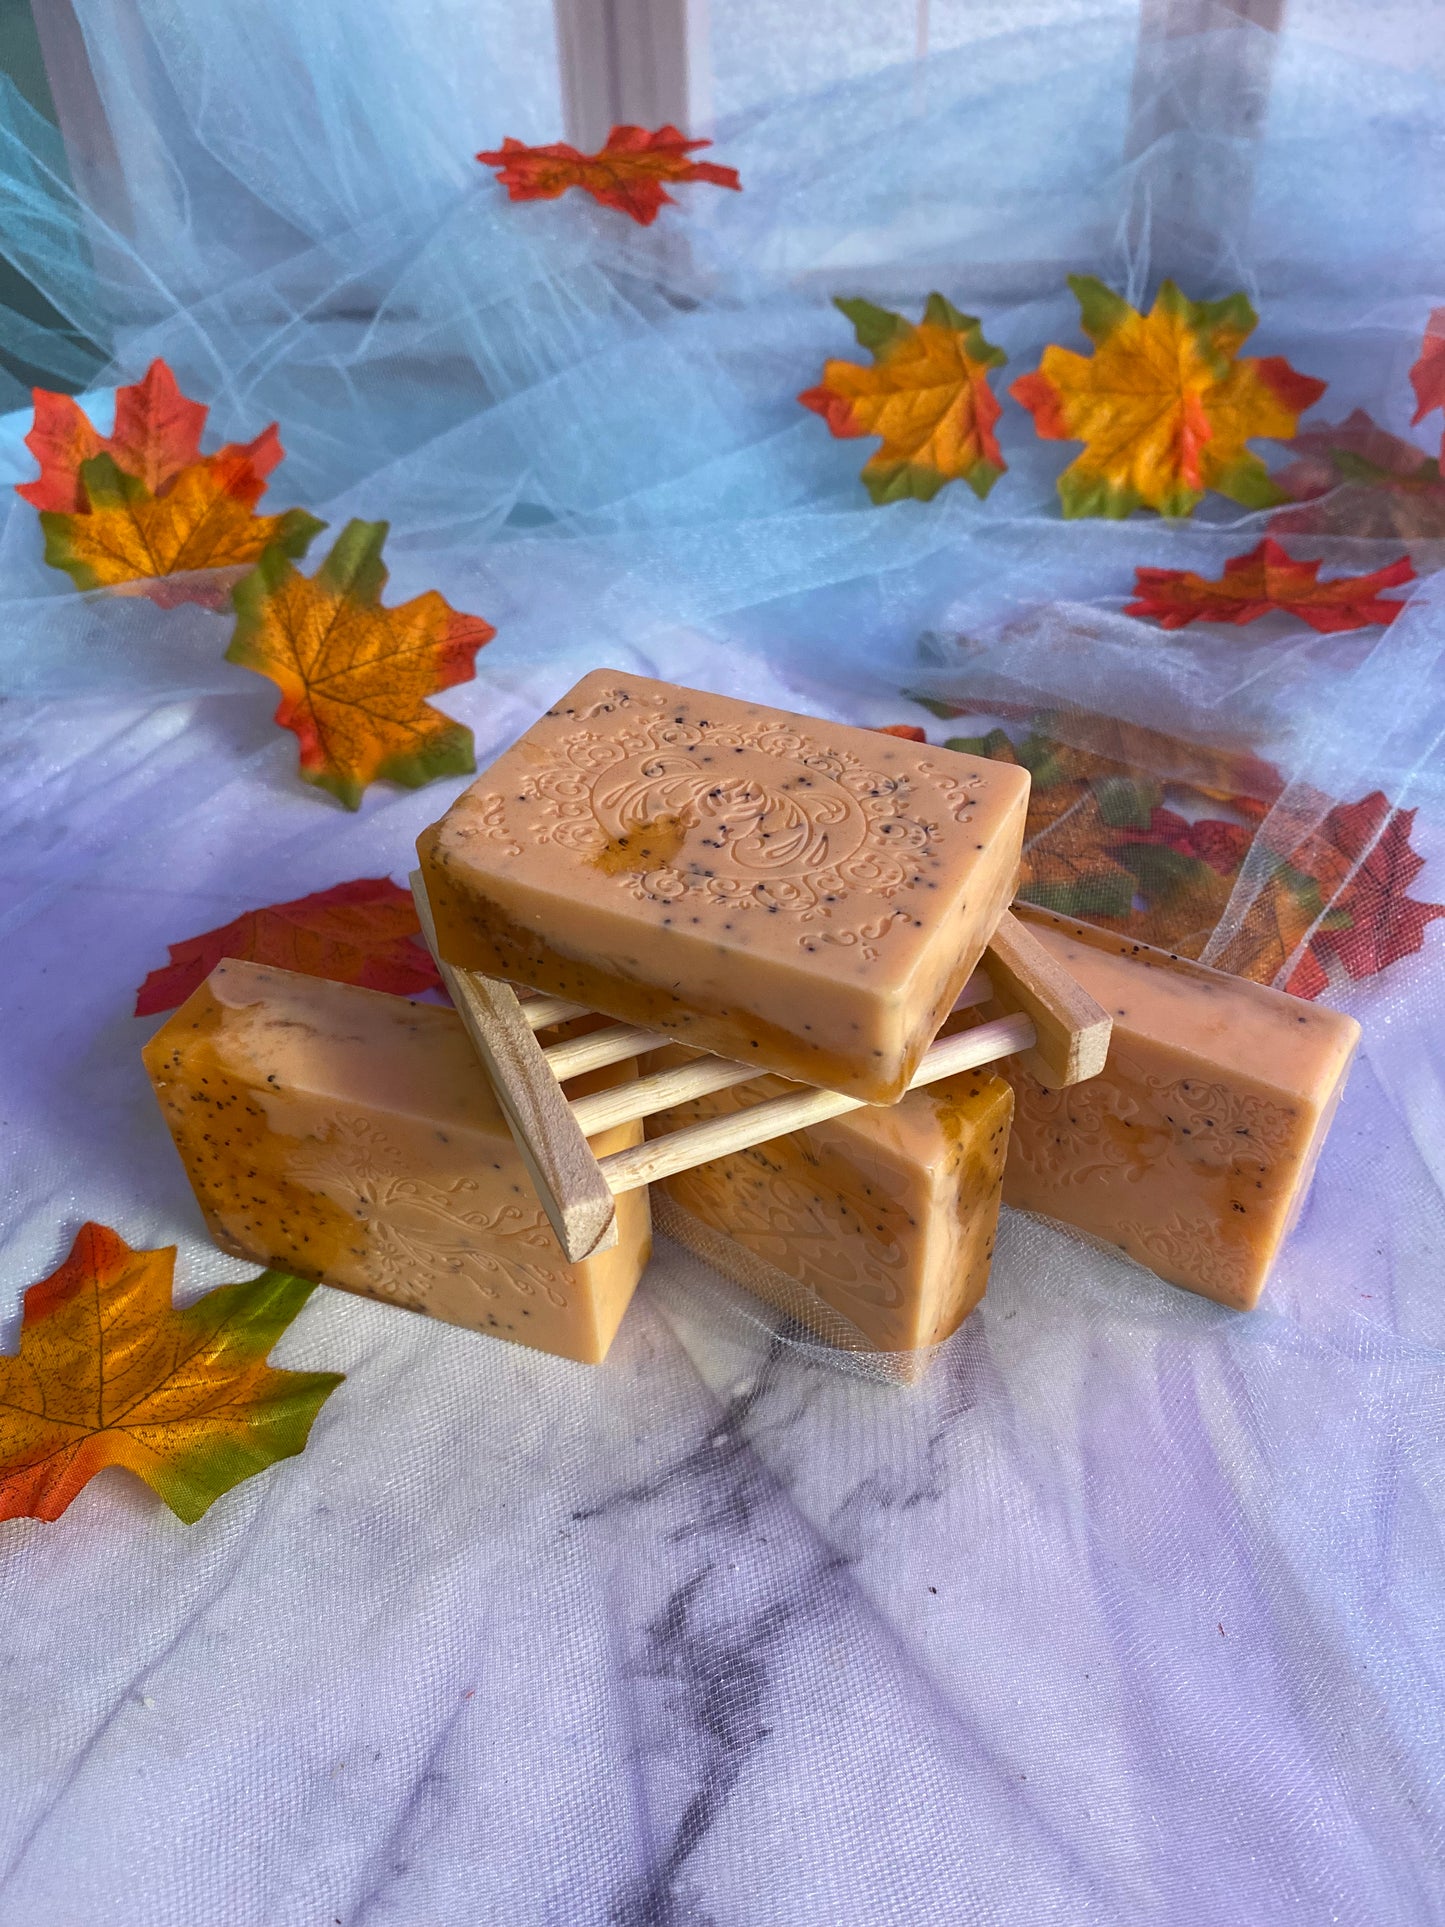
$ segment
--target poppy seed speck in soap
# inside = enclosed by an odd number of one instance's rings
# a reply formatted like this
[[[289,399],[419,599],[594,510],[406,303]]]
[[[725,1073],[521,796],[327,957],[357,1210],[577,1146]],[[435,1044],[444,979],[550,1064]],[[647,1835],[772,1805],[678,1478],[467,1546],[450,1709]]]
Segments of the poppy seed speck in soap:
[[[566,997],[624,1021],[656,1027],[694,1047],[879,1104],[899,1099],[1016,889],[1029,780],[1022,768],[610,670],[597,670],[551,708],[418,841],[442,954],[449,962]]]

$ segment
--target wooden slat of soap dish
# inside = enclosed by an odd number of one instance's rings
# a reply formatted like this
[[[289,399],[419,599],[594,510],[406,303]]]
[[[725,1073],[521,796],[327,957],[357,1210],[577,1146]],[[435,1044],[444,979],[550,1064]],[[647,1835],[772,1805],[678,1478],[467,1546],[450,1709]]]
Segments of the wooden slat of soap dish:
[[[616,1242],[613,1196],[867,1105],[866,1100],[799,1084],[782,1096],[689,1125],[598,1160],[587,1137],[756,1078],[760,1069],[708,1056],[570,1102],[560,1088],[566,1078],[619,1062],[674,1041],[663,1032],[619,1023],[544,1048],[533,1033],[586,1013],[585,1007],[452,967],[437,956],[438,970],[492,1079],[498,1100],[562,1247],[573,1263]],[[1016,1053],[1053,1088],[1080,1081],[1103,1069],[1111,1026],[1107,1015],[1009,913],[1005,913],[986,958],[954,1006],[962,1010],[992,1001],[1007,1014],[934,1041],[909,1086],[911,1090]],[[420,872],[410,878],[423,933],[436,956],[435,931]]]
[[[543,1058],[532,1029],[521,1019],[521,1005],[511,985],[452,967],[440,958],[430,906],[419,870],[409,878],[421,928],[444,984],[474,1046],[490,1074],[497,1100],[546,1214],[567,1257],[574,1263],[616,1245],[618,1236],[613,1195],[553,1073]],[[578,1007],[554,998],[533,1000],[539,1027],[580,1013]]]

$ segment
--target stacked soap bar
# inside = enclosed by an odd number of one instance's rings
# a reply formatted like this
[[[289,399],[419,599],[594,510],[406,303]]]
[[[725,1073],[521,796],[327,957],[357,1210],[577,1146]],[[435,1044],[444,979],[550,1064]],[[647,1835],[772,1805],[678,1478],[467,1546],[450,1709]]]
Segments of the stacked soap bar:
[[[1112,1044],[1104,1073],[1072,1088],[1049,1092],[1011,1062],[1003,1067],[1017,1094],[1004,1187],[1005,1203],[1053,1217],[1116,1246],[1169,1281],[1239,1309],[1257,1304],[1273,1260],[1301,1205],[1359,1038],[1359,1026],[1347,1016],[1045,912],[1022,912],[1035,935],[1113,1016]]]
[[[996,1232],[1013,1097],[1005,1080],[981,1070],[908,1094],[897,1106],[862,1109],[672,1176],[659,1187],[685,1218],[664,1211],[660,1223],[729,1276],[846,1349],[905,1354],[949,1337],[984,1296]],[[668,1129],[775,1095],[787,1088],[779,1079],[767,1078],[696,1101],[649,1122],[649,1129]]]
[[[449,963],[534,987],[721,1056],[879,1104],[897,1102],[979,958],[1016,886],[1029,781],[1023,769],[609,670],[591,673],[524,734],[418,843],[441,954]]]
[[[585,1363],[604,1357],[650,1253],[647,1193],[619,1198],[617,1245],[576,1265],[568,1263],[546,1219],[485,1076],[454,1011],[245,962],[223,962],[153,1038],[143,1054],[164,1114],[216,1243],[230,1253]],[[601,1155],[642,1141],[636,1121],[598,1135],[592,1148]],[[630,1063],[576,1082],[574,1093],[636,1074]]]

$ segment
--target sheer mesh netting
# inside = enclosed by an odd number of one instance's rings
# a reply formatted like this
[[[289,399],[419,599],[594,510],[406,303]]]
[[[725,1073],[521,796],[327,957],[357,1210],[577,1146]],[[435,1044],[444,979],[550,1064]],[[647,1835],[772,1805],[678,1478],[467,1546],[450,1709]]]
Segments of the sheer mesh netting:
[[[280,1347],[280,1362],[349,1372],[302,1455],[183,1532],[112,1473],[55,1525],[4,1528],[0,1916],[6,1927],[495,1923],[1133,1923],[1187,1927],[1441,1920],[1442,1060],[1445,840],[1441,417],[1414,425],[1409,370],[1445,287],[1445,100],[1434,68],[1219,19],[1142,46],[1137,10],[1054,7],[1047,22],[722,119],[715,150],[744,191],[687,187],[649,230],[583,198],[510,204],[475,150],[562,133],[549,33],[509,4],[74,0],[110,150],[62,143],[9,89],[0,104],[3,248],[64,325],[4,313],[3,479],[30,478],[24,374],[75,390],[103,428],[115,389],[163,355],[223,441],[278,421],[287,453],[265,502],[325,517],[388,520],[392,597],[433,589],[498,625],[473,681],[438,700],[473,728],[483,764],[584,669],[606,663],[865,724],[905,724],[1028,764],[1036,798],[1023,887],[1042,903],[1351,1010],[1366,1037],[1315,1185],[1258,1314],[1234,1317],[1042,1222],[1006,1211],[988,1297],[923,1376],[819,1342],[772,1277],[776,1312],[665,1239],[606,1365],[593,1373],[324,1292]],[[268,686],[225,661],[226,614],[74,587],[45,563],[37,514],[7,488],[0,539],[0,761],[7,1074],[5,1333],[85,1216],[180,1251],[184,1294],[236,1274],[209,1244],[143,1077],[133,992],[172,941],[347,878],[406,873],[415,838],[461,787],[374,788],[354,817],[302,786]],[[1291,499],[1255,513],[1211,495],[1188,522],[1063,520],[1055,481],[1072,454],[1005,398],[997,486],[875,507],[857,478],[871,443],[837,439],[797,401],[830,356],[862,357],[832,296],[861,296],[915,316],[936,288],[1007,352],[1000,392],[1053,342],[1084,348],[1066,273],[1091,274],[1145,306],[1166,275],[1200,300],[1244,290],[1261,316],[1247,349],[1329,382],[1293,447],[1257,445]],[[1393,623],[1324,635],[1292,615],[1171,630],[1127,612],[1139,566],[1219,573],[1268,535],[1333,578],[1412,560]],[[687,1224],[658,1222],[716,1265]]]

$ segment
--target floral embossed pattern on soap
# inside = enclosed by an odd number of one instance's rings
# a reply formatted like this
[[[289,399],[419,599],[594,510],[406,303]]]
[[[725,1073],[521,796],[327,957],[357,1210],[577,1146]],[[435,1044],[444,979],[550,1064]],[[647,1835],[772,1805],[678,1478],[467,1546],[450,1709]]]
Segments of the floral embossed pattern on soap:
[[[576,1265],[568,1263],[546,1218],[487,1081],[454,1011],[254,963],[228,959],[219,965],[147,1044],[144,1059],[165,1118],[215,1242],[227,1252],[458,1325],[585,1363],[603,1359],[649,1256],[650,1228],[646,1194],[618,1199],[618,1244]],[[568,1092],[603,1088],[634,1074],[631,1062],[576,1079]],[[641,1141],[635,1120],[594,1138],[598,1155]]]
[[[1009,765],[605,669],[587,677],[520,738],[418,843],[442,953],[450,962],[570,998],[622,1020],[654,1026],[692,1046],[881,1104],[899,1098],[1015,892],[1028,790],[1027,772]]]

